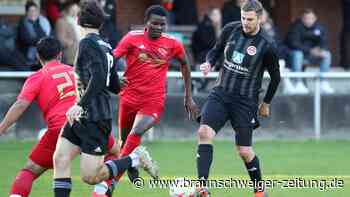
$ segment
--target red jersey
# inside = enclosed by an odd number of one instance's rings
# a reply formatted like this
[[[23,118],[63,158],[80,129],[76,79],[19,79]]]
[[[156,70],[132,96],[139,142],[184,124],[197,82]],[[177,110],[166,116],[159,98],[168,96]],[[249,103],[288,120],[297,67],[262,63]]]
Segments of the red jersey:
[[[62,64],[55,60],[46,64],[44,67],[27,78],[21,91],[17,99],[23,99],[29,102],[36,101],[40,109],[43,113],[45,121],[48,125],[55,124],[56,119],[62,120],[65,115],[66,111],[74,104],[75,100],[75,88],[74,71],[72,67],[67,65]]]
[[[183,60],[185,57],[185,51],[181,43],[171,36],[163,33],[161,37],[155,40],[151,40],[148,36],[146,31],[130,31],[119,43],[113,53],[116,58],[125,56],[127,65],[124,76],[129,82],[127,86],[121,91],[121,96],[132,102],[142,101],[143,99],[159,101],[163,102],[165,97],[166,74],[169,66],[169,61],[174,58]]]

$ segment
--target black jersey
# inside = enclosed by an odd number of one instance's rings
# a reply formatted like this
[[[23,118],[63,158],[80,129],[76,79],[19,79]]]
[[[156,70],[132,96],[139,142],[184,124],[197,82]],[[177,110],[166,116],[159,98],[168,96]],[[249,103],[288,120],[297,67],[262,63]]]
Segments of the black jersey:
[[[223,29],[222,34],[213,49],[208,52],[206,60],[213,66],[223,53],[224,55],[224,61],[222,65],[220,65],[220,71],[217,86],[221,87],[224,91],[232,95],[245,96],[257,100],[261,87],[263,76],[265,69],[270,73],[271,81],[263,102],[270,103],[277,89],[280,79],[278,59],[275,45],[272,39],[270,38],[261,30],[255,35],[251,36],[244,33],[240,22],[234,22],[226,25]]]
[[[115,63],[112,53],[112,49],[110,45],[102,40],[98,34],[88,34],[85,38],[80,41],[79,46],[78,54],[75,65],[75,69],[77,85],[77,101],[78,105],[82,106],[84,110],[84,115],[88,120],[95,121],[110,119],[112,118],[111,111],[111,107],[109,91],[112,87],[116,93],[119,89],[119,80],[115,68]]]

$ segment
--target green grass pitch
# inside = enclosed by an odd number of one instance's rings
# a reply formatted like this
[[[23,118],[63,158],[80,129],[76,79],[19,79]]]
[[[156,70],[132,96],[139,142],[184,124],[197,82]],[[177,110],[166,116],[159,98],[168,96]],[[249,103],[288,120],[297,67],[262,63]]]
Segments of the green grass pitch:
[[[253,147],[259,156],[262,166],[264,179],[276,180],[276,181],[297,179],[304,180],[326,180],[325,183],[330,184],[332,179],[336,178],[340,180],[338,188],[325,188],[324,192],[317,188],[284,188],[278,187],[269,189],[270,197],[350,197],[350,158],[348,154],[350,151],[350,141],[343,140],[297,141],[274,140],[257,142]],[[196,165],[195,161],[196,149],[196,141],[157,141],[145,143],[154,159],[159,163],[161,177],[165,178],[186,177],[196,177]],[[31,141],[0,141],[0,196],[3,197],[7,196],[13,179],[19,170],[24,166],[28,153],[35,142]],[[229,141],[216,141],[214,148],[214,159],[210,175],[210,179],[248,179],[244,166],[242,162],[235,151],[233,143]],[[114,196],[126,197],[133,196],[168,197],[168,189],[151,189],[147,182],[148,176],[144,173],[141,174],[146,180],[145,189],[137,189],[124,177],[114,193]],[[31,197],[46,197],[53,196],[52,189],[52,171],[50,171],[38,179],[34,184]],[[79,160],[76,158],[73,168],[73,188],[72,197],[87,197],[91,196],[92,187],[85,184],[79,179]],[[211,189],[212,196],[217,197],[246,197],[253,196],[250,189],[241,189],[234,188],[230,189]],[[341,181],[345,181],[343,187],[339,186]]]

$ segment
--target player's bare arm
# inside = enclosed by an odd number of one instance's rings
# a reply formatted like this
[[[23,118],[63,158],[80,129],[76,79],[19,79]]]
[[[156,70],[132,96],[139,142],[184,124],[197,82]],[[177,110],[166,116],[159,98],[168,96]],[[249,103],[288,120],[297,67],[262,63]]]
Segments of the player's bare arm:
[[[27,101],[22,99],[18,99],[11,107],[0,124],[0,136],[4,134],[13,123],[17,121],[30,105],[30,102]]]
[[[198,107],[197,106],[192,97],[191,82],[191,74],[189,65],[187,60],[185,59],[179,59],[180,63],[181,63],[181,67],[180,67],[182,74],[185,86],[185,94],[184,101],[185,109],[187,112],[190,120],[194,120],[197,118],[199,111]]]

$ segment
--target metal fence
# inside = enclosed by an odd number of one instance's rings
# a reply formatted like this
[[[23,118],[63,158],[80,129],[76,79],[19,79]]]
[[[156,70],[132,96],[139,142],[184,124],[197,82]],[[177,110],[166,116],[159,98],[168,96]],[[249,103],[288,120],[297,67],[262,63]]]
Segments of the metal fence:
[[[346,72],[331,72],[327,73],[313,72],[287,72],[281,74],[281,78],[300,78],[312,80],[314,81],[314,87],[313,100],[314,108],[313,106],[314,112],[314,121],[313,125],[314,129],[314,135],[315,139],[320,139],[322,134],[321,123],[321,88],[320,84],[322,79],[350,79],[350,73]],[[32,72],[0,72],[0,79],[5,79],[24,78],[28,77]],[[167,74],[168,78],[182,78],[181,72],[168,72]],[[191,74],[192,78],[204,78],[203,74],[200,72],[192,72]],[[207,78],[218,78],[218,72],[212,72],[205,76]],[[264,78],[270,78],[266,72]],[[123,71],[118,74],[123,75]]]

